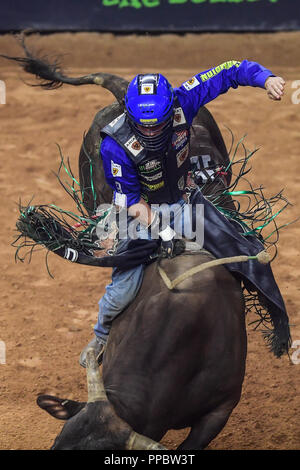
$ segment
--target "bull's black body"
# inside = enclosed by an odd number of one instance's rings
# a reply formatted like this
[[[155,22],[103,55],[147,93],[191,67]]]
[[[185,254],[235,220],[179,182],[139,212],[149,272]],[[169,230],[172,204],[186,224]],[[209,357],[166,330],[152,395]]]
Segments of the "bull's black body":
[[[218,434],[225,424],[232,410],[239,401],[244,374],[246,354],[246,341],[243,297],[239,284],[228,272],[224,266],[206,270],[181,283],[175,291],[168,291],[154,264],[147,269],[142,288],[132,305],[114,321],[103,365],[103,377],[107,394],[117,413],[138,432],[159,441],[169,429],[192,428],[189,436],[180,449],[202,449]],[[211,260],[211,256],[203,254],[195,255],[185,254],[173,260],[165,260],[162,264],[172,279],[193,266]]]

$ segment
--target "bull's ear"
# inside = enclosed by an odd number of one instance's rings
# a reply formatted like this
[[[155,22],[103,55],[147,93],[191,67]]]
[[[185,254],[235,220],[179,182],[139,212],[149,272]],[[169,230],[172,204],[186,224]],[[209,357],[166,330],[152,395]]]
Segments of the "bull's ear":
[[[37,405],[46,411],[52,416],[58,419],[66,420],[70,418],[79,412],[87,403],[69,400],[51,396],[49,395],[40,395],[37,399]]]

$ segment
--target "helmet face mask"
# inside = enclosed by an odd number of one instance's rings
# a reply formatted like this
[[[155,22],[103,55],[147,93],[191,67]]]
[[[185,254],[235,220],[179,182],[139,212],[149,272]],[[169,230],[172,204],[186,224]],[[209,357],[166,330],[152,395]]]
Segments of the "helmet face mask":
[[[154,151],[160,151],[166,148],[172,132],[173,118],[174,111],[173,106],[174,99],[173,90],[167,79],[160,74],[148,74],[144,75],[138,74],[129,85],[125,99],[125,107],[128,120],[136,136],[140,142],[147,150]]]

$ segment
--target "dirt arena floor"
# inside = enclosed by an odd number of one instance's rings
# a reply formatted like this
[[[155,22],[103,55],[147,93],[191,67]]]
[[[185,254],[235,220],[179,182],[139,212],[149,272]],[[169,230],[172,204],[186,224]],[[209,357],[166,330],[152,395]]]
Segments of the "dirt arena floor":
[[[35,82],[16,66],[0,58],[0,79],[6,82],[6,105],[0,105],[1,203],[1,290],[0,339],[6,345],[6,364],[0,364],[0,450],[48,449],[63,425],[36,406],[37,394],[46,393],[85,401],[87,395],[85,371],[78,365],[78,356],[83,346],[91,339],[97,314],[97,304],[110,277],[110,270],[70,264],[54,255],[49,255],[49,267],[55,279],[50,278],[46,269],[44,251],[37,252],[30,263],[15,263],[15,249],[10,245],[16,235],[15,225],[18,215],[18,199],[27,202],[34,196],[33,204],[52,203],[64,208],[74,207],[52,173],[58,169],[59,155],[56,144],[60,145],[65,156],[69,156],[73,168],[77,175],[77,160],[83,134],[89,127],[96,112],[113,100],[110,93],[96,86],[77,87],[65,86],[55,92],[27,86],[24,81]],[[230,91],[207,106],[217,121],[228,146],[231,138],[226,127],[231,128],[237,140],[247,133],[246,142],[248,149],[261,148],[252,160],[251,180],[257,185],[263,185],[268,196],[283,189],[292,205],[280,215],[280,225],[285,224],[300,216],[300,113],[300,104],[294,104],[297,90],[291,86],[300,78],[300,33],[203,35],[121,36],[79,33],[75,34],[31,35],[28,44],[51,55],[62,54],[65,71],[74,76],[100,71],[112,72],[130,79],[139,72],[159,71],[165,74],[174,85],[178,85],[196,73],[231,59],[246,59],[258,61],[286,79],[286,92],[282,102],[271,102],[262,89],[244,88]],[[278,360],[269,352],[260,332],[248,325],[248,354],[246,375],[241,399],[225,427],[207,449],[229,449],[300,449],[299,413],[300,365],[296,349],[291,349],[291,360],[286,356]],[[300,318],[299,251],[300,221],[282,229],[273,269],[288,309],[293,340],[300,340]],[[22,50],[11,35],[0,36],[0,54],[21,55]],[[168,432],[162,441],[168,448],[175,449],[188,431]],[[248,324],[255,318],[250,315],[247,319]]]

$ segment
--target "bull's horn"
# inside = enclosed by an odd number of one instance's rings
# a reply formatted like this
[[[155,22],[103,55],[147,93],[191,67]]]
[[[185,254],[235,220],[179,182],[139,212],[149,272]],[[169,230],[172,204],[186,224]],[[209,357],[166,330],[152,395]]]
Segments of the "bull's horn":
[[[166,448],[157,442],[147,437],[137,433],[133,431],[130,435],[129,439],[127,441],[126,446],[126,450],[167,450],[167,448]]]
[[[91,347],[87,352],[86,359],[87,365],[86,369],[87,375],[88,398],[88,402],[103,401],[107,401],[107,396],[104,387],[103,381],[100,372],[98,364],[96,360],[94,351]]]

